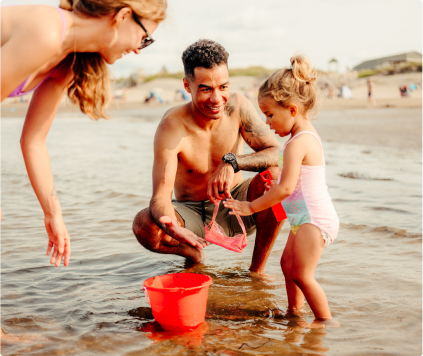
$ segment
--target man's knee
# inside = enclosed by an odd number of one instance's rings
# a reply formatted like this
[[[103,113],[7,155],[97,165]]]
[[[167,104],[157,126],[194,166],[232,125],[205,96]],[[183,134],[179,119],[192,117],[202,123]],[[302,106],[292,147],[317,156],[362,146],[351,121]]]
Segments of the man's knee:
[[[150,208],[146,208],[136,214],[135,218],[134,218],[132,230],[133,228],[133,232],[138,238],[139,234],[141,236],[145,230],[144,227],[146,220],[148,220],[150,214],[149,209]]]
[[[146,208],[139,212],[135,217],[133,224],[133,232],[137,239],[140,244],[146,248],[151,251],[157,250],[160,244],[161,237],[159,237],[161,229],[156,225],[151,216],[149,208]]]

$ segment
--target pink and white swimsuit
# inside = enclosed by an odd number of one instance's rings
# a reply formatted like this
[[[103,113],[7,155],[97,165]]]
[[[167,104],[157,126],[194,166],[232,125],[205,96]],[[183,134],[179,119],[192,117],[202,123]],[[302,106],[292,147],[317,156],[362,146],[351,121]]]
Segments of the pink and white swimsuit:
[[[316,226],[321,230],[326,246],[335,240],[338,234],[339,228],[339,220],[328,192],[325,176],[325,162],[322,147],[322,154],[323,164],[318,166],[301,165],[300,175],[293,193],[281,202],[286,213],[291,227],[291,230],[295,235],[302,224],[309,223]],[[304,131],[299,133],[286,142],[279,155],[279,164],[280,172],[278,182],[279,184],[283,163],[283,151],[288,144],[297,137],[302,134],[310,134],[316,137],[321,147],[322,145],[319,137],[313,133],[308,131]]]

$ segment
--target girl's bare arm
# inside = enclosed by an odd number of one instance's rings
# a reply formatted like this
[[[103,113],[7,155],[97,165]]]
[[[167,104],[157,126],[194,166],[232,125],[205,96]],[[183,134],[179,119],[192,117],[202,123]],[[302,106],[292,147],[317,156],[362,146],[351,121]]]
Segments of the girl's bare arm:
[[[249,215],[269,208],[287,198],[294,191],[300,172],[301,165],[305,155],[305,148],[293,140],[288,147],[284,150],[284,160],[281,179],[279,184],[270,189],[266,194],[251,202],[242,202],[234,200],[226,200],[224,203],[225,207],[234,210],[229,213],[235,216],[235,214],[243,216]]]

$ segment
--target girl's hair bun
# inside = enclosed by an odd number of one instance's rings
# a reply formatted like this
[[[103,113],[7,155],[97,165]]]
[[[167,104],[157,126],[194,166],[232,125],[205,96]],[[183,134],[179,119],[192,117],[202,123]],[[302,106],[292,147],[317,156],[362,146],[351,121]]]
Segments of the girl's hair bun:
[[[294,55],[290,60],[291,64],[291,68],[293,76],[295,79],[301,82],[305,82],[308,84],[314,83],[317,79],[317,75],[314,69],[311,65],[309,60],[307,56],[301,55]]]
[[[316,102],[316,87],[315,82],[317,78],[317,74],[306,55],[295,55],[289,59],[291,64],[290,68],[283,68],[271,74],[259,88],[259,98],[262,97],[269,96],[276,100],[280,105],[284,106],[288,105],[292,102],[296,102],[297,104],[301,104],[306,111],[312,109]]]

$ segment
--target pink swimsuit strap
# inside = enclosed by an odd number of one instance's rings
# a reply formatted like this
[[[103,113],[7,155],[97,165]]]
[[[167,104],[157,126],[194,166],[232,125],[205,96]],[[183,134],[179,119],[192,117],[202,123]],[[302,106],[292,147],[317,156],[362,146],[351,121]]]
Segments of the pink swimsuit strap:
[[[13,91],[8,97],[12,97],[21,96],[25,95],[31,92],[36,90],[40,85],[52,75],[62,66],[58,65],[57,67],[34,88],[28,91],[24,92],[22,91],[25,85],[29,78],[29,77],[14,90]],[[66,22],[64,14],[62,9],[60,8],[55,7],[59,12],[62,18],[63,22],[62,37],[61,42],[63,44],[66,27]],[[15,6],[20,6],[18,5],[3,5],[0,7]]]
[[[310,134],[314,136],[318,141],[321,147],[322,152],[323,164],[324,166],[325,164],[325,162],[321,140],[316,134],[310,131],[302,131],[297,134],[289,139],[284,145],[282,150],[284,150],[288,144],[292,141],[297,137],[302,134]]]

